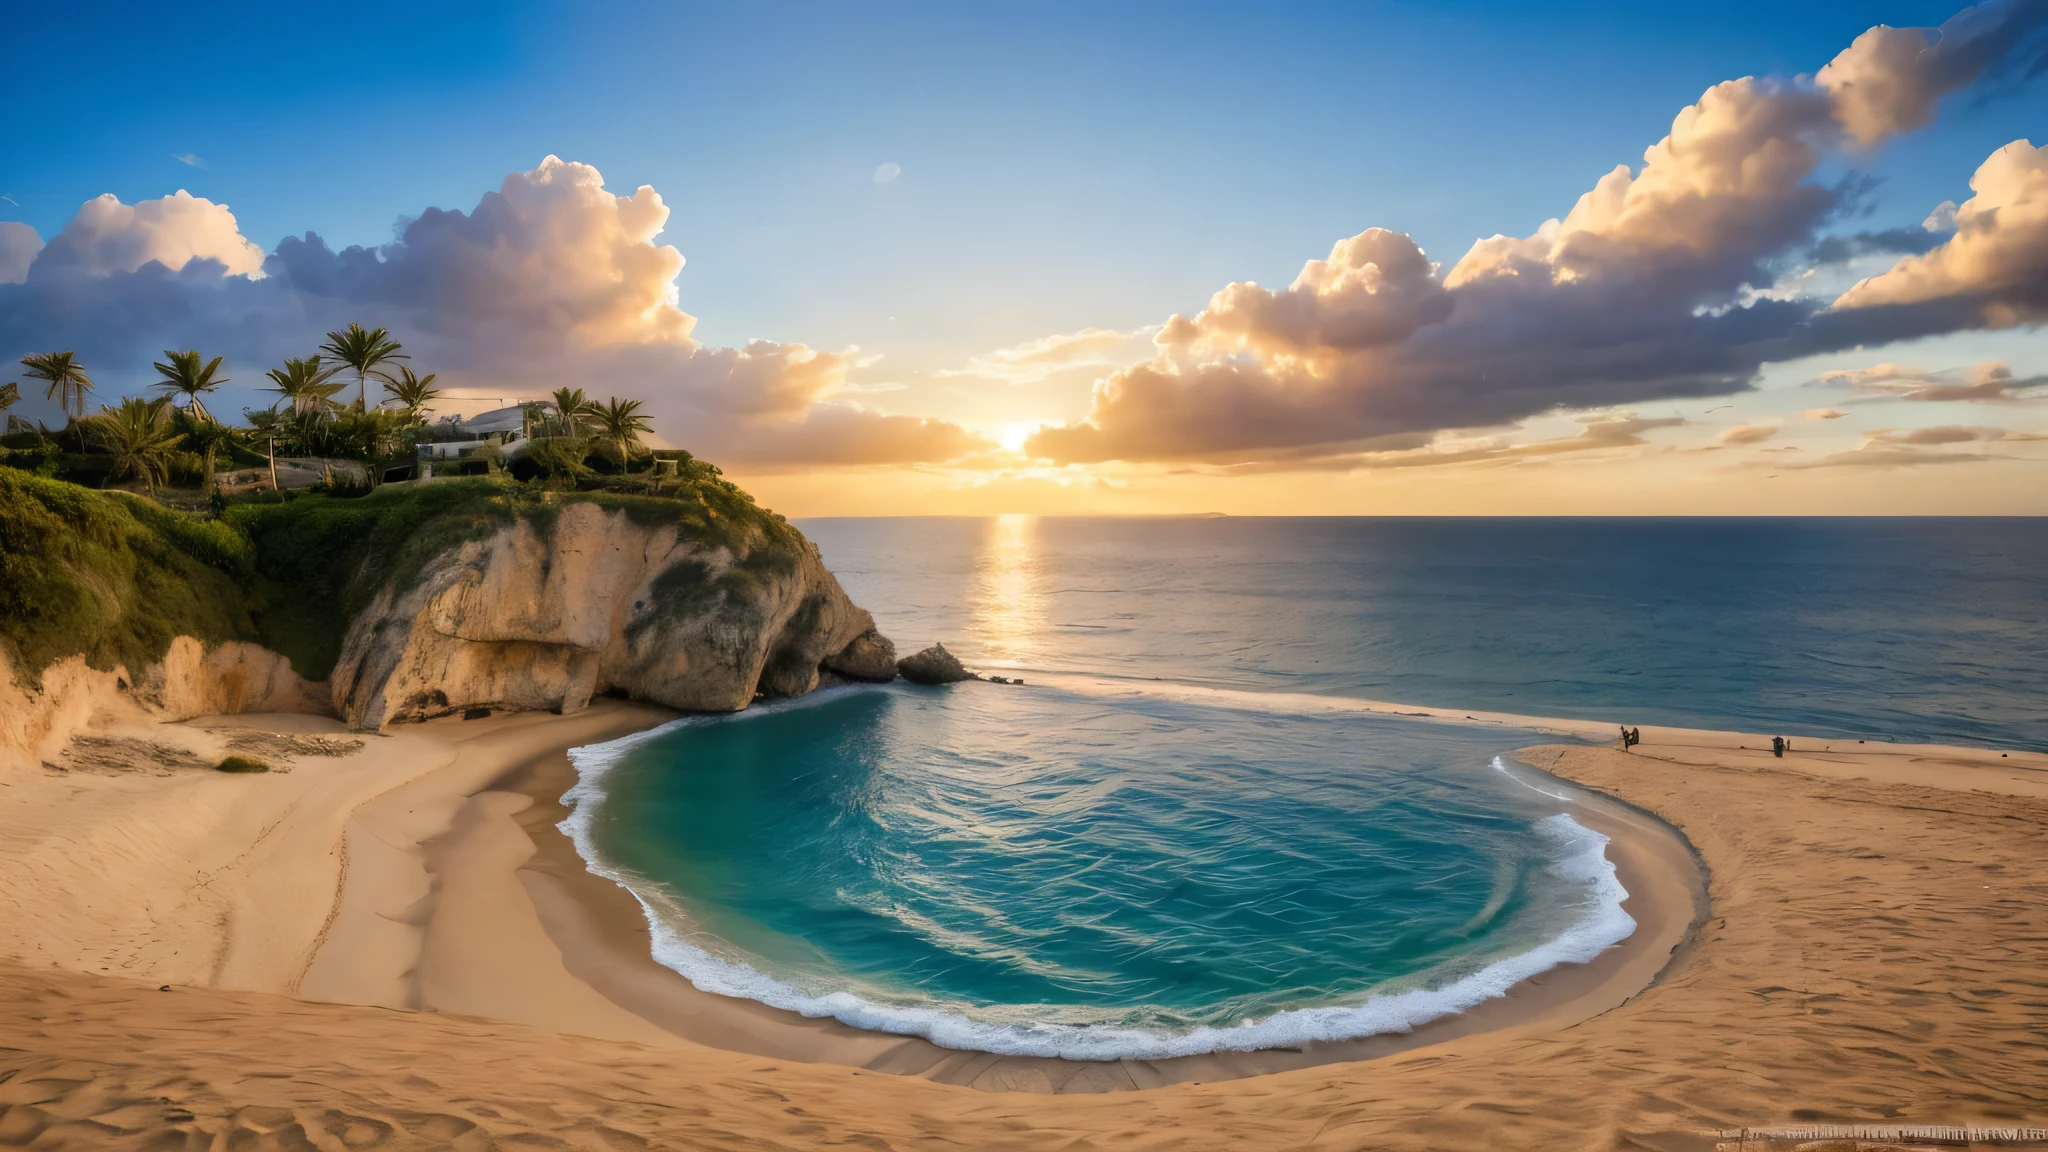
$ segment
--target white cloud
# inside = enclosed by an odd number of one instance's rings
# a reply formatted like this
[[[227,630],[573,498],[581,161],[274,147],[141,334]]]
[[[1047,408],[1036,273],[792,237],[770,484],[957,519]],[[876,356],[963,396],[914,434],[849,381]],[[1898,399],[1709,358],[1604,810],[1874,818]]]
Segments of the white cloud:
[[[1523,439],[1515,433],[1477,437],[1456,437],[1409,434],[1380,438],[1340,452],[1274,453],[1267,458],[1220,465],[1203,470],[1219,476],[1301,471],[1341,472],[1395,470],[1457,466],[1504,466],[1586,455],[1610,458],[1650,446],[1648,431],[1687,425],[1683,417],[1638,417],[1630,413],[1580,418],[1581,431],[1573,435]]]
[[[1973,366],[1936,372],[1887,362],[1863,369],[1825,371],[1812,382],[1819,386],[1844,386],[1864,395],[1924,402],[2015,402],[2039,397],[2036,390],[2048,385],[2048,375],[2016,378],[2007,363],[2000,361],[1988,361]]]
[[[1610,170],[1565,214],[1527,236],[1483,238],[1444,272],[1405,234],[1372,228],[1339,243],[1281,290],[1237,282],[1218,291],[1198,315],[1167,320],[1158,357],[1101,381],[1086,421],[1040,431],[1029,450],[1058,461],[1197,459],[1513,421],[1556,406],[1588,409],[1660,398],[1725,395],[1751,386],[1762,363],[1955,328],[1929,317],[1919,330],[1900,330],[1882,318],[1827,314],[1818,299],[1773,287],[1775,261],[1814,248],[1819,227],[1847,204],[1848,191],[1812,180],[1826,151],[1846,138],[1868,144],[1926,121],[1938,99],[2038,41],[2048,7],[1994,4],[1962,14],[1938,33],[1880,28],[1864,34],[1813,81],[1744,78],[1716,85],[1675,117],[1669,134],[1645,152],[1642,167]]]
[[[1146,339],[1155,329],[1120,330],[1092,327],[1074,332],[1044,336],[972,358],[964,368],[938,371],[935,375],[942,377],[977,377],[1017,384],[1034,383],[1055,373],[1086,368],[1123,367],[1148,358],[1153,351]]]
[[[657,242],[671,212],[651,186],[614,196],[595,168],[549,156],[531,171],[512,174],[467,212],[431,208],[408,222],[390,245],[333,251],[314,233],[288,238],[266,259],[237,232],[227,208],[181,194],[129,207],[108,196],[91,202],[34,261],[24,284],[0,288],[0,357],[73,346],[96,372],[171,345],[227,355],[233,377],[247,382],[283,356],[310,354],[324,332],[353,320],[389,328],[422,370],[439,371],[442,385],[473,396],[539,396],[565,384],[645,402],[660,436],[711,457],[763,462],[803,459],[863,463],[933,459],[981,449],[985,442],[953,424],[885,415],[831,400],[845,383],[846,355],[760,339],[737,349],[701,345],[692,337],[696,320],[679,305],[680,251]],[[272,398],[246,392],[248,404]]]
[[[2025,0],[1997,0],[1961,11],[1938,30],[1876,26],[1866,31],[1815,76],[1816,85],[1833,99],[1835,117],[1852,140],[1866,145],[1931,123],[1939,98],[1973,81],[1982,72],[2002,61],[2015,43],[2029,39],[2048,21],[2048,8]]]
[[[1942,425],[1902,431],[1886,429],[1872,433],[1871,440],[1876,443],[1934,446],[1973,442],[2030,441],[2043,439],[2039,436],[1996,427],[1951,425]]]
[[[1766,424],[1744,424],[1729,428],[1720,433],[1718,439],[1721,444],[1735,446],[1764,443],[1776,436],[1780,430],[1778,426]]]
[[[172,158],[188,166],[201,169],[205,169],[209,166],[202,158],[192,153],[183,153],[181,154],[173,154]]]
[[[133,272],[154,261],[175,272],[195,260],[217,260],[230,275],[259,276],[263,272],[264,250],[241,235],[235,218],[227,206],[178,190],[174,195],[127,205],[109,192],[86,202],[36,259],[38,265],[59,264],[96,276]]]
[[[9,221],[0,221],[0,284],[17,284],[24,281],[36,256],[44,246],[39,234],[30,225]]]
[[[1954,211],[1955,234],[1946,242],[1923,255],[1907,256],[1881,275],[1860,282],[1836,301],[1837,310],[1946,303],[1962,306],[1981,324],[2000,327],[2048,320],[2048,147],[2038,148],[2020,139],[1992,153],[1969,181],[1974,195]]]
[[[886,185],[894,182],[901,175],[902,169],[900,165],[894,162],[885,162],[877,167],[872,174],[872,182],[877,185]]]

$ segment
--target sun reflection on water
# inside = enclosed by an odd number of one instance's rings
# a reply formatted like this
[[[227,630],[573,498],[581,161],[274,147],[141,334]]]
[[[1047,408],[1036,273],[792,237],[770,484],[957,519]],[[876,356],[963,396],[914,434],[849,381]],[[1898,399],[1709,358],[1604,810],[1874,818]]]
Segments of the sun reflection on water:
[[[1036,652],[1038,635],[1043,626],[1044,606],[1036,544],[1038,517],[1030,515],[1006,514],[991,518],[981,553],[977,559],[977,575],[971,625],[985,659],[1012,664],[1027,663]]]

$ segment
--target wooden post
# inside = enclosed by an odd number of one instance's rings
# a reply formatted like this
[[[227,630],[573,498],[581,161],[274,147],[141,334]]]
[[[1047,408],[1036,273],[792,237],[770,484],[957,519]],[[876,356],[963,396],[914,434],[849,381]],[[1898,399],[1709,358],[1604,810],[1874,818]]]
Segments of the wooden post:
[[[275,462],[275,436],[268,438],[268,448],[267,452],[270,476],[273,486],[273,491],[280,491]]]

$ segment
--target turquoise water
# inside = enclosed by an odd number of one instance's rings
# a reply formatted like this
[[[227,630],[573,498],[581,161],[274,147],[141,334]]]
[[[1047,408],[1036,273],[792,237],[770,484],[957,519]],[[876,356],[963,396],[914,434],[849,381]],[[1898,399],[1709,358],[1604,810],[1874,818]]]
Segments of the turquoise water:
[[[1506,756],[1540,737],[1520,731],[1361,714],[1345,702],[1362,698],[1546,716],[2040,748],[2048,739],[2048,522],[2021,520],[1140,520],[1004,518],[804,521],[840,581],[906,651],[941,639],[975,666],[1024,675],[1029,685],[838,690],[729,717],[695,718],[612,745],[580,750],[571,830],[592,866],[625,882],[647,908],[660,960],[708,990],[969,1049],[1094,1059],[1282,1046],[1398,1030],[1469,1007],[1558,962],[1587,959],[1632,930],[1600,839],[1570,819],[1571,803]]]
[[[1473,1004],[1560,960],[1587,959],[1631,929],[1598,836],[1571,822],[1556,799],[1516,781],[1497,757],[1535,734],[1365,715],[1283,713],[1150,696],[972,684],[933,689],[902,685],[839,690],[730,717],[692,719],[623,745],[579,750],[578,843],[643,898],[657,929],[657,956],[706,989],[968,1049],[1097,1059],[1278,1046],[1397,1030]]]

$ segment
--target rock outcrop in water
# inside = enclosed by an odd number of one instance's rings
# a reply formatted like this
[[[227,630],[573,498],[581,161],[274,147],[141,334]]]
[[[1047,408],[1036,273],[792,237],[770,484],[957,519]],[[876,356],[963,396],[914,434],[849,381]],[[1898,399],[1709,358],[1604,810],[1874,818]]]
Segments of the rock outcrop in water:
[[[648,526],[592,503],[570,503],[546,526],[522,518],[483,539],[466,541],[433,560],[411,581],[394,580],[350,623],[331,682],[336,711],[353,726],[371,729],[477,706],[574,711],[608,691],[685,710],[740,710],[758,695],[794,696],[815,688],[822,667],[857,679],[892,679],[893,646],[875,631],[871,616],[850,601],[810,544],[792,531],[783,541],[750,540],[738,547],[707,542],[670,524]]]
[[[824,661],[823,668],[853,679],[876,682],[888,682],[897,676],[897,662],[894,643],[871,627],[852,641],[836,655]]]
[[[977,679],[977,675],[969,671],[941,644],[934,645],[898,662],[895,670],[906,679],[922,685],[938,685]]]

